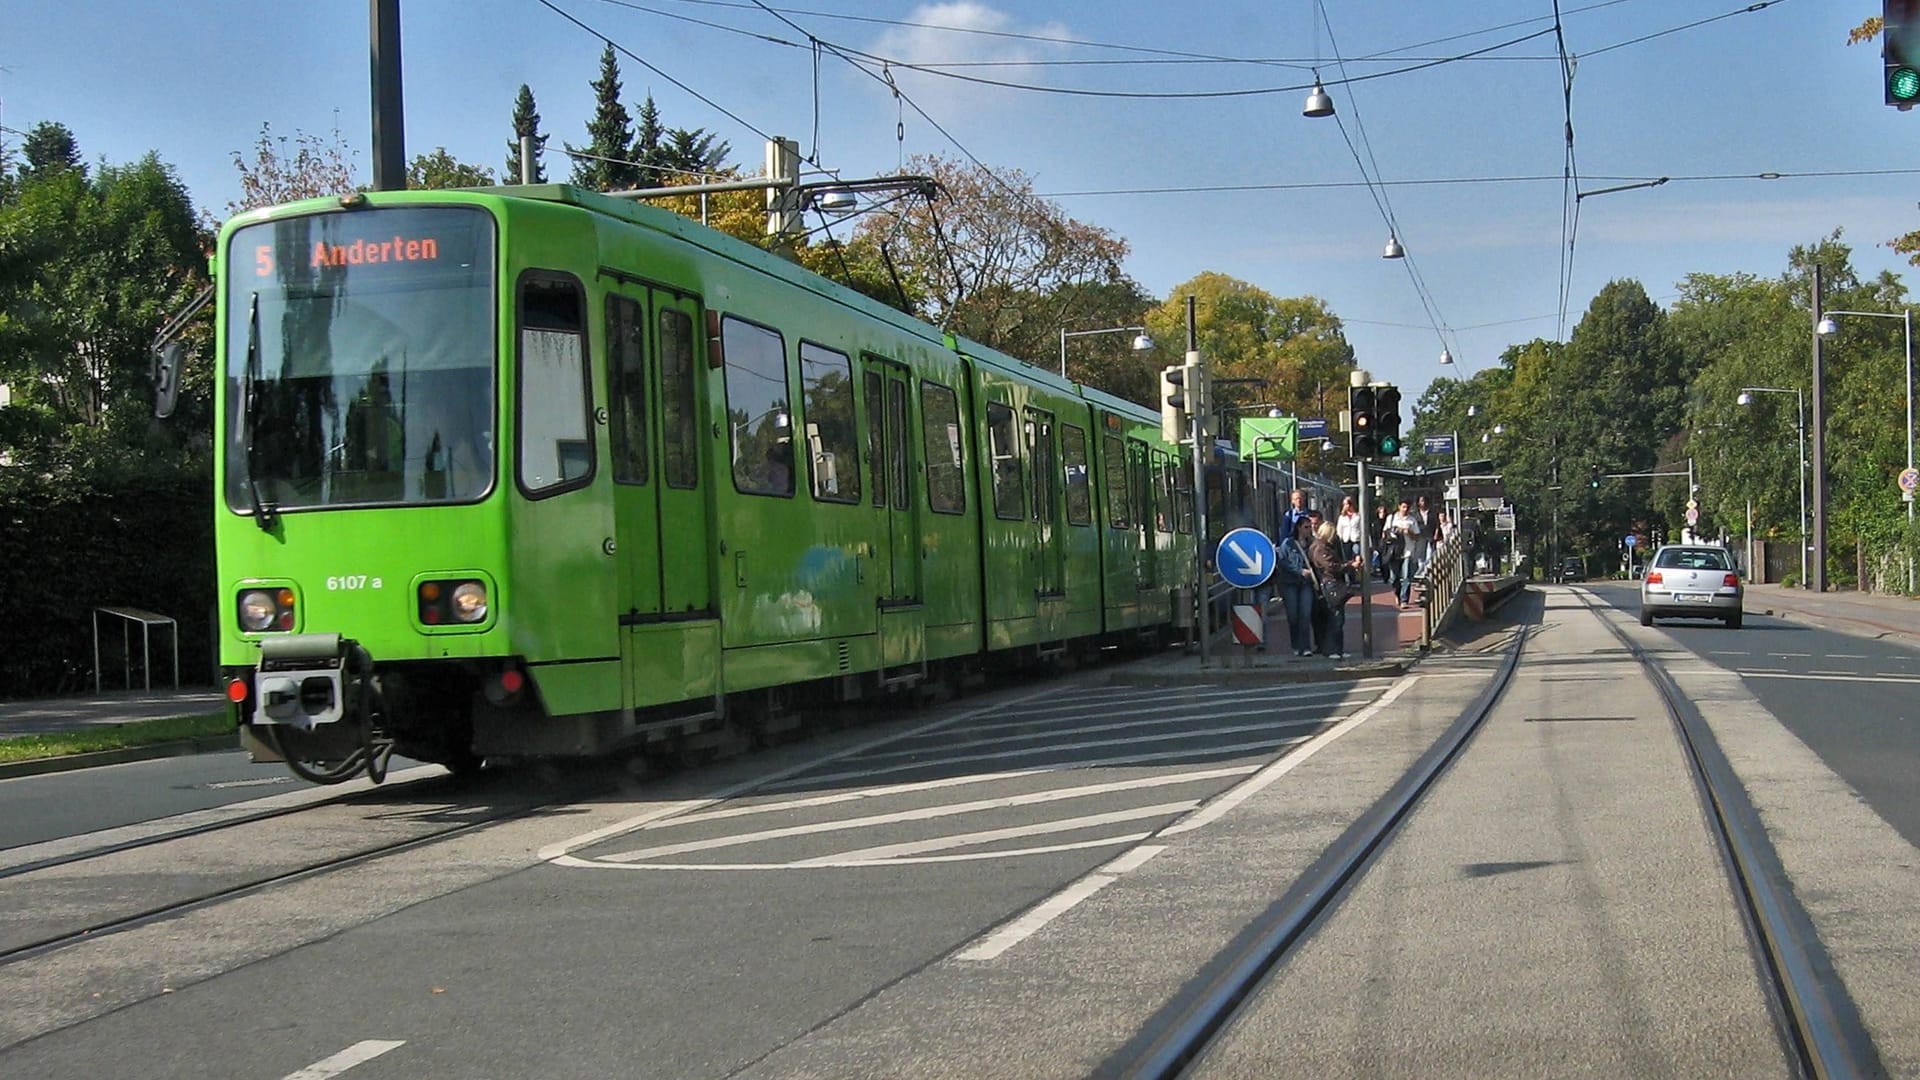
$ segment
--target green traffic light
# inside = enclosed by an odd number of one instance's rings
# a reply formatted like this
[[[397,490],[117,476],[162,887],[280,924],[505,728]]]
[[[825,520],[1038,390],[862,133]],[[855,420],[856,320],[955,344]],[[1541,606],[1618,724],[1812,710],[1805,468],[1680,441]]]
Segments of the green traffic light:
[[[1920,100],[1920,72],[1910,67],[1897,67],[1888,75],[1888,91],[1893,100],[1905,102]]]
[[[1397,456],[1399,449],[1399,440],[1392,436],[1381,436],[1378,443],[1379,453],[1384,456],[1390,457]]]

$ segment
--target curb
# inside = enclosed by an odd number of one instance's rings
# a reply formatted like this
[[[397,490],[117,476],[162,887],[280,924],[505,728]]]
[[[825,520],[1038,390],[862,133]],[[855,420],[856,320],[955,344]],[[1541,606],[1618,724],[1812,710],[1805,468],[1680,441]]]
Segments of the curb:
[[[1108,685],[1145,687],[1191,685],[1260,685],[1341,681],[1405,674],[1412,664],[1412,660],[1389,660],[1330,667],[1299,668],[1276,666],[1246,668],[1221,666],[1204,670],[1147,672],[1115,672],[1108,678]]]
[[[48,774],[170,757],[187,756],[239,749],[238,732],[229,734],[201,737],[109,750],[33,759],[0,764],[0,780]]]

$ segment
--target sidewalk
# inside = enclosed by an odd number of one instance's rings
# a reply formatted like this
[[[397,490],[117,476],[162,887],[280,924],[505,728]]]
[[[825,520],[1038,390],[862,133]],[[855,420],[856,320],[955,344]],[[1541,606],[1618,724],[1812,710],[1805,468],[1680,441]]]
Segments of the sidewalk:
[[[1802,589],[1769,584],[1747,586],[1746,607],[1751,612],[1771,611],[1778,616],[1807,621],[1836,631],[1873,637],[1888,633],[1920,638],[1920,602],[1904,596],[1851,592],[1817,593]]]
[[[217,711],[225,705],[225,698],[214,688],[201,687],[166,690],[109,691],[54,698],[0,701],[0,738],[78,731],[136,721],[199,715]]]

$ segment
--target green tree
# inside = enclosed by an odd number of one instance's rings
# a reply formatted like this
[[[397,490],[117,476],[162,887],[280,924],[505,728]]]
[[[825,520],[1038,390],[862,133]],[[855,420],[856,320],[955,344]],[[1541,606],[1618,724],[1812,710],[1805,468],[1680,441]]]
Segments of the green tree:
[[[545,183],[546,178],[542,157],[548,136],[541,134],[539,129],[541,117],[536,108],[534,96],[527,84],[521,84],[516,99],[512,119],[513,138],[509,143],[504,180],[509,183],[519,183],[522,175],[521,139],[529,136],[532,140],[532,183]]]
[[[599,77],[589,84],[596,96],[595,116],[587,123],[588,143],[582,151],[568,144],[567,149],[578,156],[573,167],[572,182],[578,186],[600,191],[625,190],[639,185],[639,168],[631,163],[633,136],[630,115],[620,101],[621,83],[615,50],[609,41],[603,50]]]
[[[125,442],[143,439],[150,398],[146,349],[156,328],[204,285],[207,238],[199,229],[186,191],[171,169],[151,153],[133,165],[101,167],[93,178],[78,168],[39,173],[0,214],[0,381],[12,385],[16,403],[37,410],[45,422],[34,425],[42,436],[57,427],[71,446],[87,444],[87,431],[112,431]],[[14,451],[33,454],[46,449],[15,445]]]
[[[445,189],[494,185],[496,179],[490,169],[461,162],[451,156],[443,146],[432,152],[416,156],[407,168],[407,188],[412,189]]]
[[[1222,387],[1215,397],[1217,405],[1265,403],[1278,406],[1291,415],[1321,417],[1344,408],[1354,354],[1339,320],[1317,297],[1280,298],[1259,287],[1224,274],[1207,271],[1172,289],[1164,302],[1146,315],[1146,324],[1169,364],[1178,363],[1186,342],[1186,297],[1195,297],[1195,338],[1216,379],[1255,379],[1261,382]]]
[[[41,121],[27,132],[22,148],[23,162],[20,169],[20,179],[24,184],[71,169],[85,171],[75,137],[69,129],[58,122]]]
[[[310,198],[348,194],[365,188],[355,181],[353,159],[358,152],[347,145],[337,128],[329,141],[297,130],[292,137],[273,135],[269,124],[263,123],[250,162],[239,150],[232,153],[234,166],[240,175],[241,198],[228,204],[228,214]]]

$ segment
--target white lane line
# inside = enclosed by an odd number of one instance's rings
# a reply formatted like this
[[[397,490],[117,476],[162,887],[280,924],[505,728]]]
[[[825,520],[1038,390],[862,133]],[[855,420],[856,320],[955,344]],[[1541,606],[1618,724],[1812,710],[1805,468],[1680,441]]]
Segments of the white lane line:
[[[1076,831],[1105,825],[1184,813],[1198,806],[1197,798],[1180,801],[1005,828],[945,836],[927,840],[883,845],[790,863],[795,868],[831,866],[844,861],[872,862],[1028,837]]]
[[[910,747],[862,755],[854,763],[881,762],[891,759],[912,758],[922,765],[933,755],[938,761],[965,760],[946,756],[945,752],[997,746],[1013,747],[1022,743],[1042,743],[1022,752],[1038,752],[1050,749],[1043,741],[1062,737],[1157,727],[1190,721],[1183,734],[1190,737],[1204,735],[1214,729],[1201,725],[1214,720],[1276,716],[1292,713],[1327,711],[1328,705],[1277,706],[1260,704],[1246,709],[1209,711],[1199,716],[1161,716],[1096,724],[1078,724],[1041,731],[998,735],[941,744],[920,743]],[[967,735],[984,729],[970,729]]]
[[[1350,717],[1317,735],[1296,751],[1285,756],[1184,818],[1162,829],[1156,836],[1165,837],[1198,829],[1220,818],[1310,758],[1342,736],[1372,718],[1412,687],[1422,676],[1412,673],[1399,680],[1377,700]]]
[[[1811,658],[1813,654],[1807,653],[1768,653],[1767,656],[1774,658]]]
[[[342,1051],[287,1076],[283,1080],[328,1080],[356,1066],[405,1045],[405,1040],[364,1040]]]
[[[1750,651],[1711,650],[1708,655],[1723,656],[1752,656]]]
[[[1865,654],[1826,654],[1827,658],[1832,659],[1869,659]]]
[[[1050,691],[1043,689],[1002,702],[986,705],[943,719],[933,721],[897,735],[883,735],[835,752],[720,789],[707,797],[659,804],[624,820],[544,847],[535,854],[541,861],[555,861],[581,847],[632,831],[652,822],[703,808],[746,793],[767,789],[771,785],[806,773],[811,770],[885,744],[895,739],[911,737],[1037,699]]]
[[[813,774],[777,785],[770,785],[766,790],[781,790],[806,785],[933,768],[944,768],[967,763],[1025,758],[1080,750],[1193,740],[1197,734],[1209,737],[1317,726],[1332,722],[1335,718],[1326,717],[1317,719],[1216,727],[1129,738],[1078,741],[1041,745],[1000,752],[931,757],[901,764],[836,774]],[[1218,748],[1203,745],[1182,750],[1183,754],[1216,752]]]
[[[883,867],[892,868],[909,865],[988,861],[1105,847],[1132,846],[1150,837],[1148,832],[1136,832],[1051,845],[950,854],[896,857],[891,859],[858,861],[854,860],[820,861],[807,867],[833,869]],[[657,872],[702,872],[785,871],[795,869],[796,863],[669,863],[665,862],[619,863],[591,861],[567,854],[551,861],[557,866],[603,870]]]
[[[1746,678],[1804,679],[1822,681],[1862,682],[1907,685],[1920,685],[1920,679],[1912,676],[1872,676],[1852,674],[1825,674],[1813,672],[1799,673],[1778,671],[1742,670],[1737,673]]]
[[[1141,865],[1163,850],[1165,846],[1142,846],[1126,853],[1020,916],[980,942],[956,954],[956,959],[963,961],[983,961],[995,959],[1086,899],[1117,880],[1120,875]]]
[[[649,847],[602,856],[600,861],[620,863],[723,848],[770,840],[860,829],[913,821],[934,820],[963,814],[1045,804],[1100,795],[1193,783],[1240,774],[1237,766],[1024,793],[997,798],[917,808],[895,812],[773,828],[758,831]]]
[[[1069,710],[1034,710],[1009,715],[1009,719],[992,723],[967,726],[961,732],[970,735],[1011,728],[1029,728],[1045,725],[1066,726],[1084,718],[1092,711],[1102,715],[1124,715],[1136,718],[1169,713],[1169,719],[1178,719],[1183,714],[1204,713],[1213,706],[1208,699],[1221,698],[1233,704],[1250,703],[1259,708],[1296,711],[1304,709],[1336,707],[1341,699],[1350,696],[1363,697],[1371,695],[1357,688],[1343,688],[1337,692],[1308,693],[1282,698],[1252,698],[1242,689],[1230,694],[1195,694],[1171,704],[1148,704],[1123,710],[1118,707],[1132,703],[1119,701],[1077,706]],[[1060,716],[1042,716],[1053,712],[1059,712]],[[1315,704],[1313,698],[1323,699]]]

